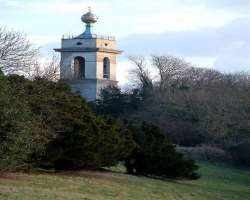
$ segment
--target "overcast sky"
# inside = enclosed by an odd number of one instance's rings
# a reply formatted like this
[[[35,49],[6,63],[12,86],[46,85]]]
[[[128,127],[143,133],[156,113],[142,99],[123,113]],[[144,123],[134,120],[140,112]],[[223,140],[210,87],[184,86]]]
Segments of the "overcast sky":
[[[119,48],[125,52],[119,59],[119,65],[118,78],[124,84],[127,71],[130,67],[125,58],[126,55],[135,54],[143,55],[160,54],[168,54],[178,56],[185,58],[196,65],[218,69],[224,71],[233,71],[250,70],[250,0],[142,0],[97,0],[93,1],[85,0],[0,0],[0,26],[5,26],[26,33],[33,42],[43,47],[42,51],[48,53],[53,52],[53,48],[60,46],[60,40],[63,34],[73,34],[77,35],[83,32],[84,26],[80,19],[81,15],[87,11],[88,6],[91,6],[94,13],[100,18],[96,26],[96,32],[102,34],[107,34],[116,36]]]

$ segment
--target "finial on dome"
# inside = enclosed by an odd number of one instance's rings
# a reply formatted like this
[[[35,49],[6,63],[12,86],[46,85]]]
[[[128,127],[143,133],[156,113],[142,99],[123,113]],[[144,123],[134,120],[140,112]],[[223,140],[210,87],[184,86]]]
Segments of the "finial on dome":
[[[91,8],[89,5],[88,10],[89,10],[86,14],[82,15],[81,20],[85,23],[87,24],[96,23],[98,18],[97,19],[96,15],[95,15],[91,12]]]
[[[85,27],[86,27],[84,32],[78,36],[74,38],[93,38],[92,29],[92,24],[96,23],[98,19],[91,11],[91,7],[89,5],[88,10],[88,12],[86,14],[82,15],[81,20],[86,24]]]

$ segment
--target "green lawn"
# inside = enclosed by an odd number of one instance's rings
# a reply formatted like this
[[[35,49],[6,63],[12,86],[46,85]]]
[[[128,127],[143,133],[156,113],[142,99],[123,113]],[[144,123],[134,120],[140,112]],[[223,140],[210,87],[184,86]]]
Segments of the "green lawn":
[[[71,199],[74,200],[78,199],[89,200],[101,200],[105,199],[110,200],[114,199],[123,200],[131,199],[142,200],[155,200],[159,199],[166,200],[220,200],[225,199],[250,200],[250,172],[246,171],[229,168],[219,167],[205,164],[201,164],[201,170],[202,178],[197,181],[177,181],[169,180],[165,181],[141,177],[135,177],[124,174],[104,172],[88,172],[86,171],[74,173],[54,174],[7,174],[0,176],[0,200],[49,200],[67,200]]]

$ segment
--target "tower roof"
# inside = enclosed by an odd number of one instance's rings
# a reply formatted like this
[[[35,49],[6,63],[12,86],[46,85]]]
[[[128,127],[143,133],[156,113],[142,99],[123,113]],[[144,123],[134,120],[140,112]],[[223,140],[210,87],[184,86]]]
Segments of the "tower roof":
[[[89,9],[87,13],[83,14],[81,17],[81,21],[85,23],[85,28],[84,32],[79,35],[75,36],[71,35],[71,36],[64,35],[62,39],[96,39],[101,39],[114,41],[115,39],[115,37],[111,36],[98,35],[91,29],[94,29],[94,25],[92,25],[98,21],[98,17],[94,14],[92,13],[91,8],[92,7],[87,8]]]

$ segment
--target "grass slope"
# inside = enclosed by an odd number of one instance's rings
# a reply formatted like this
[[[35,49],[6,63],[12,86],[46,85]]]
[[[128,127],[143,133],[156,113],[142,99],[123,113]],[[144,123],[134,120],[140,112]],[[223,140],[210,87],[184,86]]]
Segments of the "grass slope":
[[[6,174],[0,177],[0,200],[68,200],[74,200],[78,199],[85,200],[128,200],[132,199],[141,200],[214,200],[230,199],[235,200],[250,200],[250,172],[229,168],[214,166],[206,164],[201,164],[201,170],[202,178],[197,181],[185,181],[181,180],[177,181],[169,180],[164,181],[142,177],[135,177],[124,174],[104,172],[88,172],[86,171],[74,173],[52,174]]]

